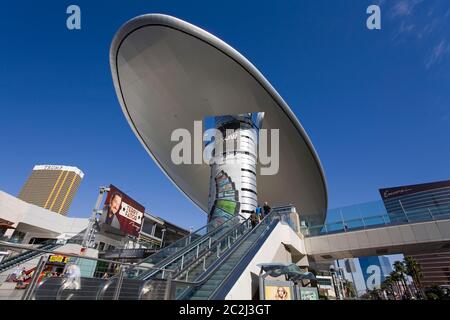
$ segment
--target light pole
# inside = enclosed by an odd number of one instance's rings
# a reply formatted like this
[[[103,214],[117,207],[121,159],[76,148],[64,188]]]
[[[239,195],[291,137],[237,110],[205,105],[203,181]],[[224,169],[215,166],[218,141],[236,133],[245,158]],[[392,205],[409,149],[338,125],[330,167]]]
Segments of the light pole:
[[[161,244],[160,248],[161,247],[163,246],[165,231],[166,233],[166,228],[165,228],[163,229],[162,230]]]
[[[105,192],[109,192],[109,187],[100,187],[99,194],[97,200],[87,227],[84,234],[82,244],[81,243],[82,249],[86,248],[90,245],[90,241],[92,237],[92,232],[94,232],[93,228],[95,224],[97,216],[97,214],[101,214],[102,212],[100,209],[101,203],[103,199],[103,196]]]
[[[330,267],[329,268],[332,279],[334,291],[335,291],[336,299],[339,300],[340,300],[340,292],[338,282],[336,278],[335,269],[334,265],[330,265]]]

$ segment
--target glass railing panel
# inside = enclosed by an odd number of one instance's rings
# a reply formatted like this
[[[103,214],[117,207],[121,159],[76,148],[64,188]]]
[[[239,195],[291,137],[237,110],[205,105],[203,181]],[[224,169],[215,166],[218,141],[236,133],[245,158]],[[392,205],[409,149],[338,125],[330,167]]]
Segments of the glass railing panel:
[[[143,262],[155,265],[161,261],[174,254],[180,251],[189,246],[194,244],[205,236],[208,235],[218,235],[217,229],[221,229],[229,225],[236,224],[236,217],[234,217],[221,224],[217,224],[217,222],[212,222],[199,229],[187,236],[173,243],[169,246],[164,248],[160,251],[152,255],[143,261]]]
[[[405,212],[405,216],[406,216],[409,222],[416,222],[429,221],[433,219],[433,218],[430,214],[430,212],[426,209],[428,208],[417,208],[419,209],[411,210]]]
[[[329,223],[326,224],[326,230],[325,228],[326,233],[331,233],[344,231],[344,223],[340,221],[339,222],[335,222]]]
[[[213,250],[218,250],[219,245],[224,246],[224,239],[216,243],[216,241],[228,233],[233,234],[238,234],[239,230],[242,226],[242,217],[236,217],[231,219],[225,223],[208,234],[208,236],[201,239],[196,243],[192,242],[190,247],[185,249],[183,253],[177,256],[174,256],[172,260],[166,259],[165,265],[160,267],[174,271],[178,273],[182,272],[187,266],[190,267],[195,260],[204,253]],[[139,275],[144,278],[144,274]],[[209,247],[214,244],[213,248]],[[151,274],[152,272],[148,275],[153,277]],[[165,275],[160,277],[165,278]]]
[[[436,206],[427,208],[430,213],[430,215],[432,215],[434,219],[446,219],[450,218],[450,205],[443,205],[439,206]]]
[[[363,219],[365,227],[372,227],[376,226],[385,225],[386,223],[387,217],[385,216],[374,216],[370,217],[364,217]]]
[[[365,227],[365,220],[361,219],[355,219],[353,220],[345,221],[345,226],[347,226],[347,230],[346,231],[350,230],[361,229]]]

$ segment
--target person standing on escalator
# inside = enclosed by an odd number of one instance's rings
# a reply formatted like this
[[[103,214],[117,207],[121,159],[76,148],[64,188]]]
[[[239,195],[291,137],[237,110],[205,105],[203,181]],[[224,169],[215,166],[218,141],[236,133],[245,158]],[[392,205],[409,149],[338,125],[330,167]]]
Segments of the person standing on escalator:
[[[263,211],[263,217],[268,215],[270,213],[271,209],[271,208],[266,201],[265,203],[264,201],[263,209],[262,207]]]
[[[260,205],[257,205],[256,209],[255,209],[258,220],[258,222],[261,222],[262,218],[262,209]]]
[[[250,220],[252,228],[252,229],[258,224],[259,220],[258,215],[257,215],[255,210],[253,210],[250,216]]]

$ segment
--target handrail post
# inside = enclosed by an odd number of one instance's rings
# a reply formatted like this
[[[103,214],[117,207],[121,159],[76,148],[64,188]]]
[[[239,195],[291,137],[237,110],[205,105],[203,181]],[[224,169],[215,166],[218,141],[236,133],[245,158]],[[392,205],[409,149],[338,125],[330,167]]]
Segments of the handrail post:
[[[29,285],[26,290],[23,296],[22,295],[22,300],[31,300],[32,297],[34,293],[36,287],[38,283],[38,280],[46,264],[46,255],[45,255],[40,258],[35,270],[32,278]]]
[[[427,208],[429,213],[432,220],[436,220],[435,219],[430,209],[431,208]]]
[[[196,252],[196,258],[198,258],[199,254],[199,246],[201,245],[197,245]]]
[[[401,201],[402,200],[398,200],[401,208],[405,216],[408,223],[410,223],[408,216],[405,210]]]
[[[122,286],[124,275],[123,268],[124,267],[120,266],[119,271],[119,275],[117,279],[117,282],[113,298],[113,300],[118,300],[120,295],[120,293]]]
[[[182,270],[184,265],[184,257],[185,259],[184,253],[181,259],[181,263],[180,270]]]
[[[167,278],[165,291],[164,300],[171,300],[172,282],[172,276],[171,272],[169,272]]]

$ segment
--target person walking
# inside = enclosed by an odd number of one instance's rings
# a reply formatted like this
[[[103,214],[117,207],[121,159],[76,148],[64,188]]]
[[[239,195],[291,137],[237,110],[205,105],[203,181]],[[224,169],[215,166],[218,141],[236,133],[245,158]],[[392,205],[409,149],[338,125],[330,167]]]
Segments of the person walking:
[[[256,214],[258,219],[258,222],[261,222],[262,218],[261,216],[262,214],[262,210],[261,206],[258,205],[255,210],[256,210]]]
[[[70,264],[67,268],[65,273],[66,277],[66,281],[65,281],[63,286],[65,290],[66,289],[79,290],[81,287],[81,272],[79,266],[76,264]]]
[[[20,273],[17,278],[17,280],[16,289],[23,289],[27,286],[25,284],[26,270],[24,266],[22,270]]]
[[[257,225],[258,221],[258,217],[255,210],[253,210],[250,216],[250,220],[252,228],[252,229]]]
[[[268,202],[264,202],[263,209],[263,215],[266,216],[270,213],[271,209],[271,208],[268,204]]]

